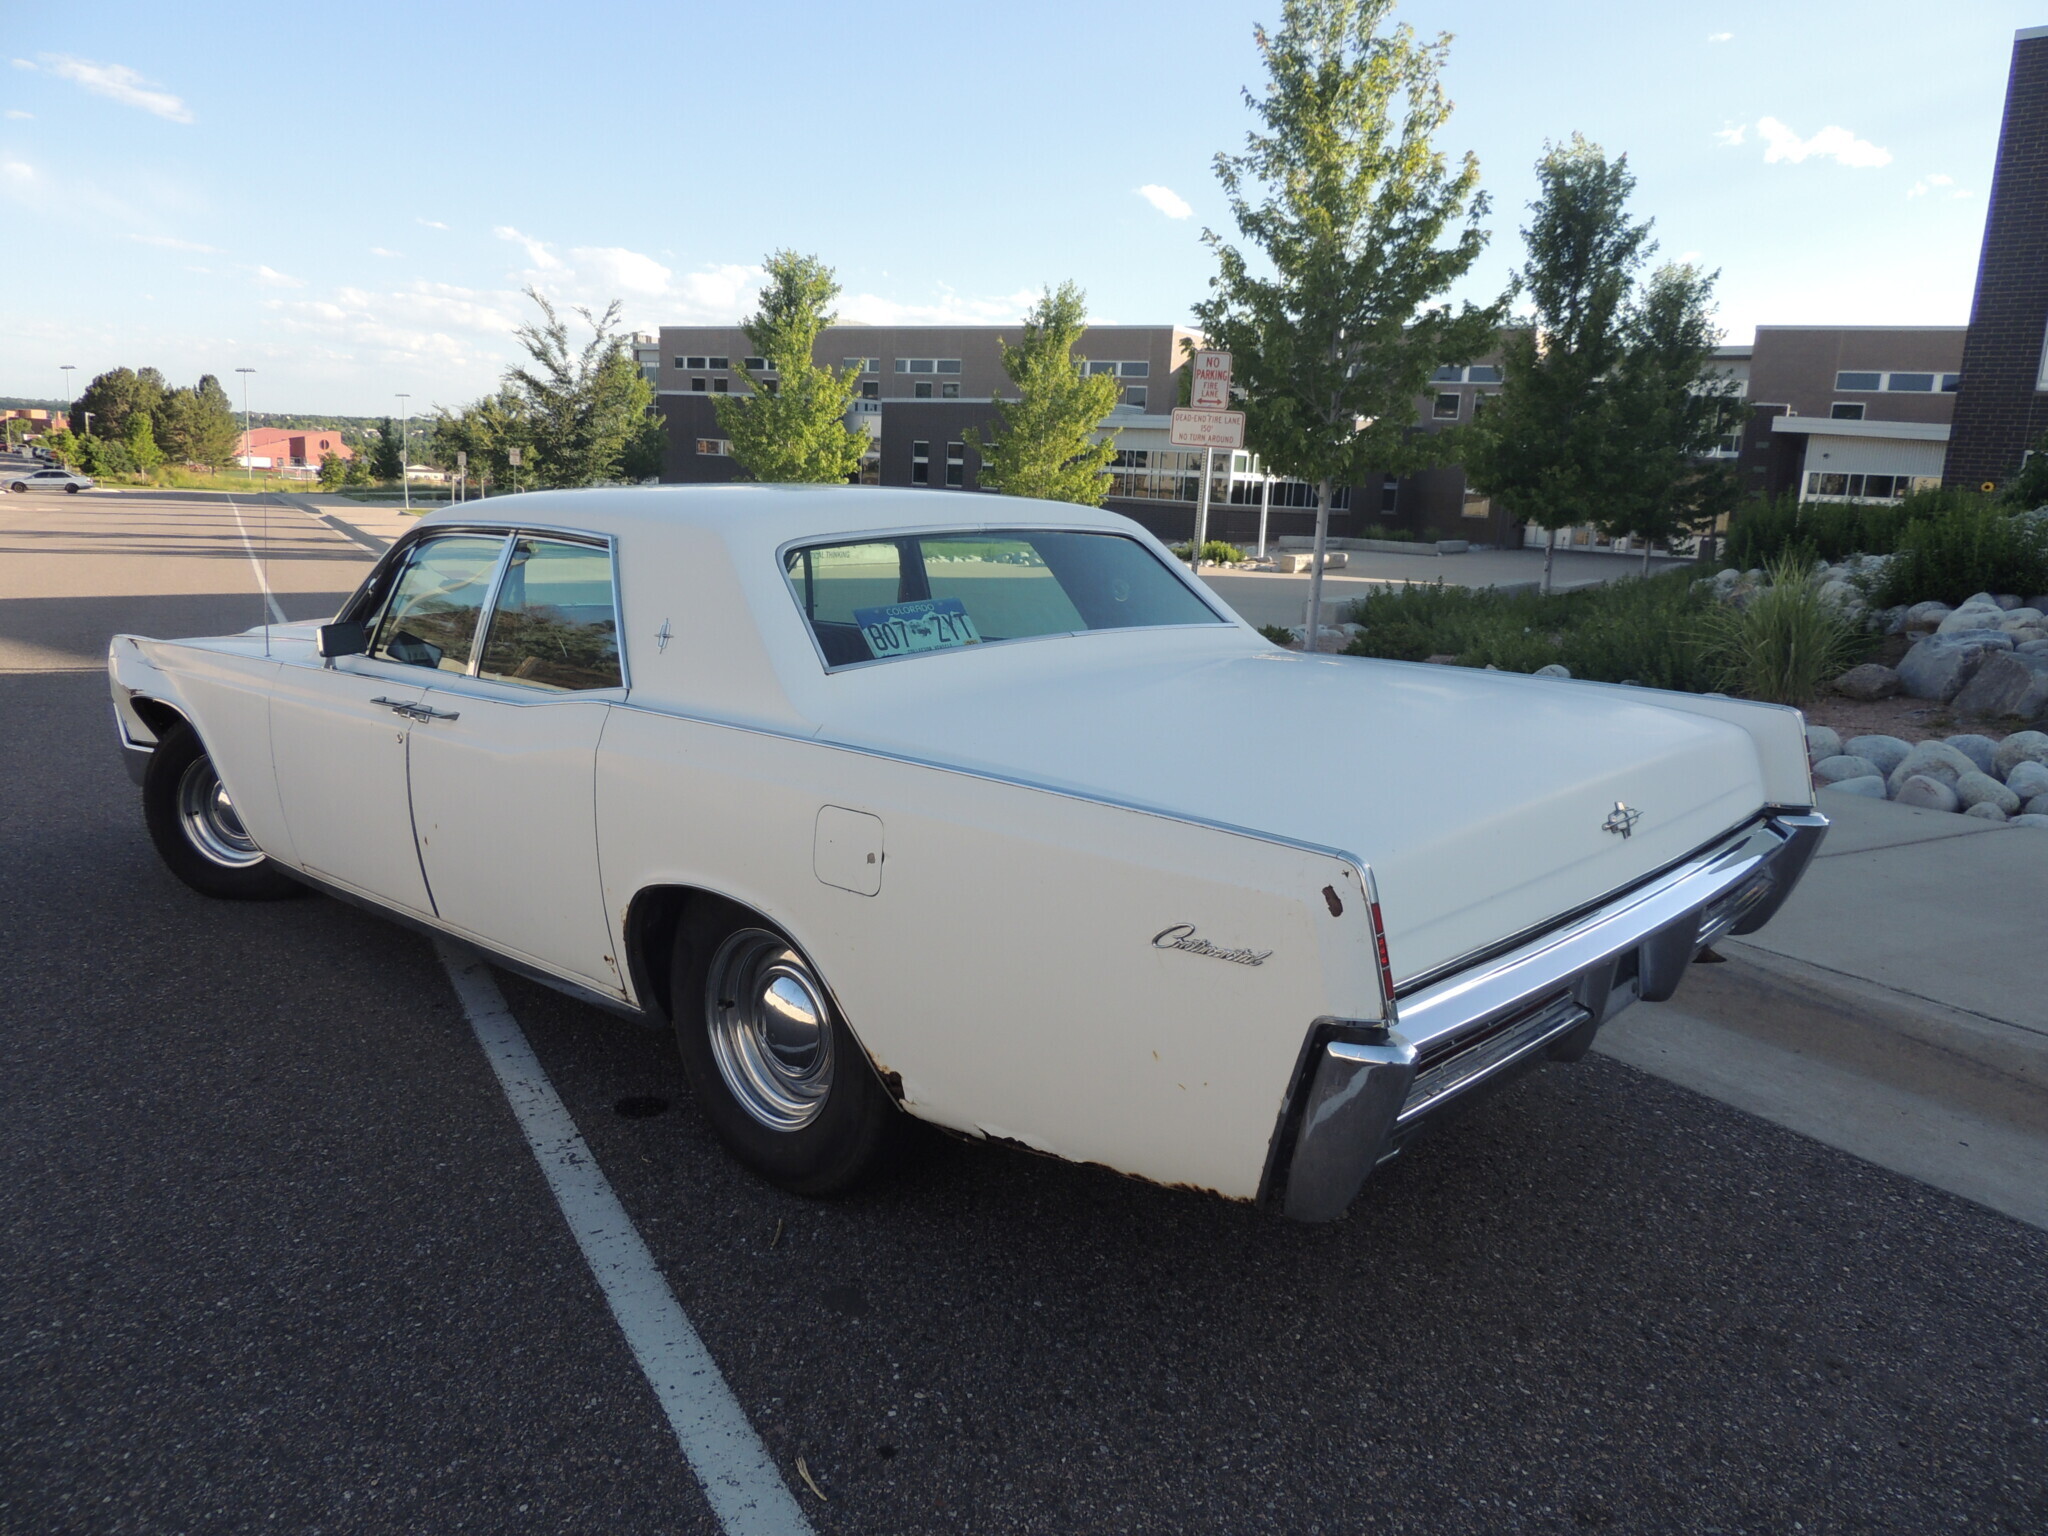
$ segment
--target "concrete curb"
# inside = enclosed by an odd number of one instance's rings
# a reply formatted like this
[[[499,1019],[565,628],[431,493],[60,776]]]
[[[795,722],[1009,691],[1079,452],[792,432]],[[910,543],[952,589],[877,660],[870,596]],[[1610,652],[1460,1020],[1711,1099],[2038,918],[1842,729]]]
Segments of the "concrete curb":
[[[282,492],[274,492],[280,501],[324,524],[334,531],[373,553],[381,555],[389,546],[387,542],[333,515],[302,497]]]

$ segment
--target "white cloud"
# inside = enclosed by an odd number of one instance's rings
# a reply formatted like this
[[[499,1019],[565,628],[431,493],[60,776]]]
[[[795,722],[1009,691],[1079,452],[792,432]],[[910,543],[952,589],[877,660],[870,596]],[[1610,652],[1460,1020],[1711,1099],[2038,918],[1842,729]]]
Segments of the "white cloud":
[[[25,162],[10,160],[0,163],[0,182],[11,187],[26,190],[36,182],[36,174],[33,168]]]
[[[302,280],[277,271],[266,265],[259,264],[252,269],[257,282],[263,286],[301,288],[306,285]]]
[[[401,253],[380,247],[374,246],[369,248],[369,253],[375,256],[383,258],[400,258]]]
[[[1889,164],[1893,157],[1889,151],[1855,136],[1847,129],[1834,125],[1826,126],[1811,138],[1802,140],[1796,132],[1775,118],[1765,117],[1757,123],[1758,136],[1768,144],[1764,158],[1767,163],[1789,162],[1800,163],[1809,158],[1828,159],[1852,168],[1875,168]]]
[[[32,120],[35,115],[23,109],[8,109],[4,116],[9,120]]]
[[[1738,124],[1733,126],[1716,131],[1713,136],[1717,142],[1727,146],[1739,146],[1745,142],[1747,129],[1745,124]]]
[[[579,247],[569,252],[580,276],[585,274],[601,288],[614,294],[661,295],[669,291],[671,270],[648,256],[624,248],[601,248]]]
[[[189,123],[194,120],[192,112],[177,95],[155,87],[136,71],[124,65],[102,63],[59,54],[41,54],[42,71],[77,84],[89,91],[173,122]],[[13,61],[17,67],[32,68],[37,67],[19,59]]]
[[[1711,33],[1707,39],[1710,43],[1717,44],[1732,41],[1734,37],[1733,32],[1724,32]]]
[[[135,243],[179,251],[195,253],[220,253],[220,248],[167,236],[125,233],[120,237]]]
[[[1018,322],[1040,295],[1031,289],[1022,289],[1012,294],[982,298],[964,296],[942,287],[937,300],[926,303],[910,303],[867,293],[847,296],[837,305],[841,319],[877,325],[924,324],[985,324]]]
[[[1923,196],[1936,189],[1952,187],[1955,179],[1946,173],[1934,173],[1920,179],[1915,182],[1906,194],[1909,198]],[[1971,195],[1965,190],[1959,190],[1949,194],[1951,198]]]
[[[10,60],[13,67],[27,71],[33,71],[38,67],[31,61],[24,58],[15,57]]]
[[[559,270],[563,264],[545,243],[533,237],[527,236],[511,226],[493,226],[493,233],[497,238],[523,246],[534,268],[543,272]]]
[[[1145,184],[1133,190],[1158,211],[1171,219],[1179,220],[1189,218],[1194,210],[1188,202],[1169,188],[1159,184]]]
[[[450,228],[446,223],[421,217],[416,217],[416,223],[432,229],[445,231]]]

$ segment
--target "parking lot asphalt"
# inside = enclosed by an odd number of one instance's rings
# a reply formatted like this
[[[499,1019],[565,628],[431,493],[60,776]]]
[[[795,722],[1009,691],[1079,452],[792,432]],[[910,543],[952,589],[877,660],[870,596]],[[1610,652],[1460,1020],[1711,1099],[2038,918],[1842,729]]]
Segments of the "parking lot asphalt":
[[[2039,1531],[2048,1525],[2048,1236],[1601,1057],[1525,1079],[1375,1178],[1346,1222],[1316,1229],[1003,1149],[933,1140],[903,1175],[846,1201],[809,1203],[740,1173],[709,1136],[663,1035],[505,976],[502,991],[596,1159],[815,1528],[822,1532]],[[44,664],[170,594],[206,601],[156,610],[200,629],[249,623],[254,567],[210,552],[236,534],[216,516],[111,496],[0,510],[0,549],[53,548],[36,592],[11,554],[0,576],[0,766],[11,789],[0,824],[0,1532],[718,1530],[566,1229],[426,939],[337,902],[207,903],[157,864],[114,748],[102,678]],[[279,601],[293,618],[326,611],[365,556],[307,520],[308,557]]]

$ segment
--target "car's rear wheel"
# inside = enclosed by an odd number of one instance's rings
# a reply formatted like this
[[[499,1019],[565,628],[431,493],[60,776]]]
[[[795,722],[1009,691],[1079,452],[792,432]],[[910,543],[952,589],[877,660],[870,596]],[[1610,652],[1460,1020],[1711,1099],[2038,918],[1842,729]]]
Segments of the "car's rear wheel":
[[[305,887],[282,872],[249,835],[197,734],[182,721],[165,731],[150,757],[143,788],[145,816],[152,840],[166,865],[184,883],[203,894],[221,899],[274,900],[305,894]]]
[[[670,973],[677,1042],[686,1073],[712,1127],[739,1160],[761,1176],[800,1195],[823,1196],[849,1190],[888,1166],[900,1153],[913,1127],[878,1079],[814,967],[787,937],[741,908],[705,899],[679,925]]]

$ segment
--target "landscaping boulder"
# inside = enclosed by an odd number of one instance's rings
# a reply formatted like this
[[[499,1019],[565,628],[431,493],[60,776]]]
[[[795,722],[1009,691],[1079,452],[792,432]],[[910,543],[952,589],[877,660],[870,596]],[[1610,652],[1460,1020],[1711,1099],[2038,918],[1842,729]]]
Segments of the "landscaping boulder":
[[[1979,670],[1988,651],[2011,647],[2010,637],[1988,631],[1973,631],[1966,636],[1938,635],[1921,640],[1903,657],[1898,668],[1905,693],[1911,696],[1946,703],[1954,699]]]
[[[1884,800],[1888,797],[1884,777],[1873,775],[1865,777],[1844,779],[1825,786],[1837,792]]]
[[[2012,733],[1998,744],[1994,754],[1993,773],[2009,782],[2010,775],[2017,763],[2028,762],[2048,766],[2048,733],[2032,730]]]
[[[2048,766],[2038,762],[2024,760],[2014,764],[2003,780],[2007,788],[2024,802],[2048,795]]]
[[[2025,655],[2048,655],[2048,638],[2020,642],[2014,647],[2017,653]]]
[[[1912,744],[1896,736],[1873,734],[1849,738],[1842,747],[1845,754],[1863,758],[1875,764],[1879,772],[1887,775],[1905,759],[1912,749]]]
[[[2048,717],[2048,655],[1996,654],[1986,658],[1953,698],[1954,711],[1963,718],[1994,719],[2013,717],[2030,722]]]
[[[1895,799],[1899,798],[1903,787],[1910,778],[1926,776],[1951,791],[1963,774],[1979,771],[1968,757],[1943,743],[1930,741],[1917,744],[1888,776],[1888,785]]]
[[[2048,815],[2048,795],[2034,796],[2023,805],[2023,813],[2030,815]]]
[[[1537,677],[1569,679],[1572,675],[1567,667],[1559,663],[1552,663],[1537,669],[1532,675]]]
[[[1875,777],[1882,781],[1882,774],[1875,764],[1862,757],[1838,754],[1822,758],[1813,764],[1813,777],[1818,783],[1836,785],[1848,780],[1865,777]]]
[[[1942,620],[1936,630],[1936,634],[1947,635],[1968,631],[2001,629],[2005,616],[2004,611],[1994,605],[1976,606],[1964,605]]]
[[[2008,818],[2007,813],[1995,804],[1988,802],[1980,802],[1965,808],[1963,814],[1969,817],[2001,823],[2007,822]]]
[[[1804,729],[1809,760],[1813,762],[1840,755],[1843,750],[1842,740],[1837,732],[1827,726],[1809,725]]]
[[[2027,599],[2025,606],[2048,614],[2048,594],[2040,594]]]
[[[1981,772],[1971,772],[1961,776],[1955,787],[1958,802],[1966,809],[1988,803],[1996,806],[2002,817],[2019,811],[2023,804],[2020,796],[1988,774]]]
[[[1905,780],[1892,797],[1895,803],[1905,806],[1954,813],[1960,807],[1954,788],[1936,779],[1917,774]]]
[[[1895,696],[1901,692],[1903,687],[1899,672],[1893,668],[1877,663],[1865,663],[1849,670],[1837,678],[1833,686],[1837,692],[1849,698],[1864,701],[1873,701]]]
[[[1985,736],[1977,734],[1958,734],[1945,738],[1945,744],[1954,748],[1972,761],[1981,772],[1994,775],[1996,742]]]
[[[2026,628],[2040,628],[2044,622],[2044,616],[2039,610],[2023,607],[2003,612],[1998,627],[2005,631],[2010,632]]]
[[[2016,610],[2022,606],[2022,599],[2016,594],[1994,594],[1992,598],[1993,603],[2003,610],[2010,611]]]
[[[1938,602],[1923,602],[1909,606],[1906,613],[1904,627],[1908,632],[1925,633],[1934,631],[1953,610],[1946,604]]]
[[[2048,829],[2048,814],[2030,814],[2024,813],[2019,816],[2008,818],[2008,825]]]

